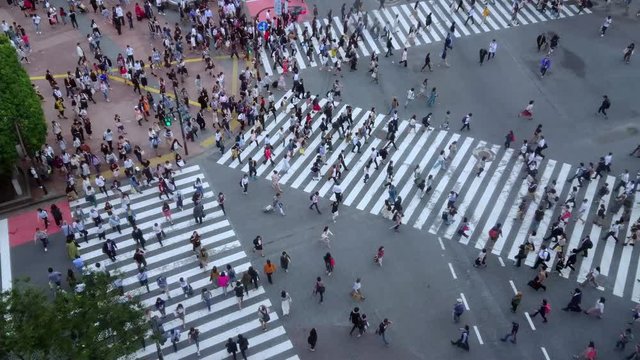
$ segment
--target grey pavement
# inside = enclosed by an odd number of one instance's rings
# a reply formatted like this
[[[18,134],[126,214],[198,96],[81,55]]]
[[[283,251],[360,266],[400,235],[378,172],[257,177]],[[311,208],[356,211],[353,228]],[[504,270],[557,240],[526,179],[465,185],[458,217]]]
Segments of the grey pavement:
[[[288,273],[276,272],[273,285],[264,285],[266,296],[280,316],[279,293],[284,288],[293,298],[291,317],[278,320],[295,347],[286,354],[296,353],[302,358],[371,358],[446,359],[469,357],[492,359],[565,359],[582,350],[590,339],[597,343],[600,358],[612,359],[621,357],[612,350],[618,334],[625,327],[634,305],[628,294],[635,293],[636,252],[628,252],[628,275],[622,285],[623,297],[611,294],[616,282],[611,275],[602,291],[590,288],[584,289],[583,308],[591,307],[597,297],[605,295],[607,302],[603,320],[561,311],[576,284],[575,273],[568,281],[553,274],[547,283],[549,291],[537,293],[525,285],[536,274],[525,266],[515,270],[505,255],[503,267],[494,255],[489,255],[489,266],[483,270],[471,267],[482,232],[467,246],[443,236],[448,230],[437,228],[436,234],[404,225],[398,234],[389,229],[390,223],[370,211],[370,205],[363,211],[353,206],[342,206],[337,223],[331,224],[327,197],[321,200],[322,216],[306,208],[309,193],[283,185],[286,216],[262,213],[262,208],[271,202],[273,191],[263,176],[250,184],[248,196],[242,196],[238,183],[242,172],[216,163],[220,157],[217,151],[198,159],[214,193],[222,190],[227,196],[226,209],[231,228],[254,267],[261,270],[264,259],[251,252],[251,241],[258,233],[264,237],[266,257],[276,261],[282,249],[290,253],[294,261]],[[409,49],[409,70],[381,58],[381,85],[371,85],[363,58],[356,74],[344,69],[344,96],[340,103],[368,110],[372,105],[384,113],[392,96],[398,96],[402,104],[408,87],[418,88],[425,76],[441,93],[433,113],[436,126],[445,110],[452,110],[452,132],[456,131],[463,113],[474,112],[472,131],[459,139],[492,144],[501,144],[508,129],[514,129],[517,144],[530,136],[538,122],[543,124],[549,147],[544,154],[558,164],[546,178],[559,176],[561,164],[575,165],[579,161],[593,161],[610,151],[614,152],[614,177],[624,168],[637,171],[637,160],[625,155],[637,145],[637,103],[635,99],[636,58],[627,67],[621,61],[621,51],[634,37],[635,19],[617,16],[605,39],[597,35],[604,13],[595,10],[594,14],[518,27],[456,39],[449,58],[450,68],[435,68],[433,73],[418,73],[425,51],[431,51],[433,64],[437,64],[441,42]],[[541,81],[536,74],[541,55],[535,52],[535,36],[548,30],[560,34],[561,39],[550,74]],[[348,312],[357,304],[368,316],[371,327],[365,338],[349,338]],[[318,242],[321,230],[327,223],[335,235],[330,251],[336,260],[336,270],[329,280],[324,274],[322,256],[327,250]],[[323,96],[334,78],[311,68],[302,72],[307,89]],[[544,296],[553,304],[548,325],[536,318],[533,331],[523,312],[533,313]],[[459,325],[471,325],[471,355],[451,346],[448,341],[457,337]],[[392,345],[386,349],[373,331],[384,316],[395,322],[388,332]],[[499,45],[496,58],[481,66],[477,62],[478,48],[487,46],[494,37]],[[322,276],[327,286],[326,302],[320,306],[311,293],[315,276]],[[452,324],[451,308],[461,293],[469,306],[459,324]],[[602,94],[609,94],[613,104],[608,121],[594,115]],[[520,322],[519,344],[501,343],[498,338],[509,330],[511,320]],[[362,277],[366,301],[356,304],[348,294],[355,277]],[[510,281],[525,294],[517,315],[508,310],[513,290]],[[515,116],[530,99],[536,100],[534,121],[521,120]],[[306,351],[306,338],[309,328],[316,327],[319,335],[318,352]],[[419,118],[431,110],[415,100],[406,111],[399,111],[403,120],[415,112]],[[480,184],[510,189],[494,164],[487,175],[501,179],[495,183],[488,179]],[[379,245],[386,246],[384,266],[380,269],[371,262]],[[511,192],[499,217],[505,219],[518,191]],[[16,261],[40,259],[42,255],[25,252]],[[623,263],[621,250],[616,250],[611,269]],[[606,250],[604,244],[589,255],[600,259]],[[37,266],[17,272],[38,276]],[[463,173],[462,165],[448,176],[454,180]],[[439,213],[428,216],[427,225],[434,225]],[[372,194],[377,198],[386,194],[381,189]],[[421,158],[432,138],[422,146]],[[476,199],[468,204],[470,209],[480,202]],[[515,166],[511,161],[503,174]],[[477,326],[483,345],[473,328]],[[541,347],[547,351],[549,358],[544,357]],[[333,14],[340,9],[336,2]],[[481,214],[484,223],[488,214]]]

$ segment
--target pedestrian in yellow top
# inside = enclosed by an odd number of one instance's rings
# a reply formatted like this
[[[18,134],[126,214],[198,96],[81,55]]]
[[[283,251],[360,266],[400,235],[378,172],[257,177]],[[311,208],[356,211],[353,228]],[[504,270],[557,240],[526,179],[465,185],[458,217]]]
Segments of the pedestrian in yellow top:
[[[488,6],[485,5],[482,12],[482,19],[481,24],[484,24],[486,19],[490,14],[490,10],[489,10]]]

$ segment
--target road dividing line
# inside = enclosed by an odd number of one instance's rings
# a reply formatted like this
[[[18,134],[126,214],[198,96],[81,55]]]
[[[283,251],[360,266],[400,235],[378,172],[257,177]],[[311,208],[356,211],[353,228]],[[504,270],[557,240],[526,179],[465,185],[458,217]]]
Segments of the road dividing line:
[[[449,268],[454,279],[457,279],[457,277],[455,272],[451,263],[448,263]]]
[[[468,305],[468,303],[466,298],[464,294],[462,293],[460,293],[460,296],[462,300],[466,310],[469,311],[470,309]]]
[[[501,266],[504,267],[506,266],[501,256],[498,256],[498,260]]]
[[[511,280],[509,280],[510,285],[514,292],[514,294],[518,294],[516,293],[518,292],[514,282]]]
[[[479,344],[481,345],[485,344],[484,343],[480,334],[478,327],[474,325],[473,327],[475,332],[478,339]]]
[[[545,358],[545,360],[550,360],[550,358],[545,348],[546,347],[541,347],[541,350]]]
[[[532,320],[529,314],[527,313],[529,312],[524,312],[524,314],[526,318],[527,319],[529,324],[532,329],[533,330],[535,331],[536,329]]]
[[[444,251],[445,249],[443,242],[441,237],[438,237],[438,241],[442,250]]]

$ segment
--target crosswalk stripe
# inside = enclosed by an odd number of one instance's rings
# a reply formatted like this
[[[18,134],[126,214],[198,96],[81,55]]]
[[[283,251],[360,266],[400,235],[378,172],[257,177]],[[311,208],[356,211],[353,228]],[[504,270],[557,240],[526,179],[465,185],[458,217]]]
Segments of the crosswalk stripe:
[[[365,177],[359,170],[363,169],[368,160],[366,157],[362,157],[357,160],[356,164],[351,167],[349,172],[342,182],[340,183],[344,190],[346,190],[352,181],[357,178],[358,179]],[[325,196],[327,192],[331,189],[333,183],[327,181],[320,191],[320,196]],[[371,142],[370,147],[376,148],[380,145],[382,141],[376,138]],[[348,160],[347,164],[351,166],[350,161],[355,158],[355,156],[347,159]]]
[[[604,276],[609,276],[609,271],[611,266],[614,250],[615,252],[615,242],[607,241],[602,256],[600,265],[601,269],[601,274]],[[610,204],[610,200],[613,192],[608,192],[610,193],[603,197],[603,201],[606,207]],[[609,184],[614,184],[616,179],[615,177],[611,176],[607,176],[606,182]],[[612,218],[620,218],[621,212],[625,209],[621,208],[619,212]],[[606,231],[608,229],[601,229]]]
[[[427,35],[423,30],[417,31],[417,20],[416,16],[420,13],[417,11],[414,12],[407,4],[402,4],[398,6],[399,9],[395,8],[394,12],[398,13],[400,9],[403,14],[404,13],[408,20],[408,23],[413,26],[416,31],[416,37],[420,36],[420,37],[425,44],[431,43],[431,41]]]
[[[380,171],[367,192],[362,197],[356,208],[363,211],[374,195],[381,187],[386,179],[386,172]],[[405,138],[396,152],[391,157],[390,161],[397,162],[415,136],[414,132],[405,136]],[[400,138],[408,127],[406,122],[402,122],[398,128],[397,136]],[[348,197],[345,201],[345,205],[349,206],[355,198]],[[387,163],[383,168],[387,167],[389,163]]]
[[[199,165],[194,165],[183,168],[176,174],[175,178],[179,179],[188,174],[194,172],[200,171]],[[79,206],[84,207],[85,205],[89,205],[84,198],[79,198],[74,200],[69,203],[71,209],[74,209]],[[96,193],[95,197],[98,202],[101,200],[106,198],[105,194],[100,193]],[[124,185],[120,187],[120,191],[127,192],[131,190],[131,185]],[[112,201],[112,205],[116,200],[119,204],[119,199]],[[113,195],[113,191],[111,191],[112,196]]]
[[[528,204],[528,208],[520,225],[517,233],[514,238],[521,239],[526,239],[534,219],[535,212],[539,206],[540,207],[542,198],[545,194],[545,184],[540,183],[539,190],[541,187],[541,193],[540,200]],[[571,165],[565,163],[561,166],[559,174],[555,177],[556,183],[556,194],[562,194],[568,176],[571,168]],[[518,251],[518,247],[522,243],[514,241],[508,255],[508,259],[514,259]],[[503,240],[498,252],[502,250]],[[553,264],[553,262],[549,260],[548,264]],[[497,243],[494,249],[498,248]]]
[[[472,237],[473,239],[480,226],[480,221],[491,198],[492,198],[494,190],[496,190],[499,179],[494,177],[486,188],[480,200],[471,216],[468,216],[470,230],[469,237],[463,237],[460,239],[460,243],[467,245]],[[519,170],[516,169],[520,164],[516,159],[516,162],[511,170],[508,178],[502,188],[503,188],[494,204],[490,217],[497,219],[499,213],[506,202],[506,200],[509,195],[509,190],[515,183],[516,179],[519,175]],[[497,215],[493,213],[498,212]],[[480,233],[478,236],[482,236]]]
[[[327,158],[326,164],[330,166],[335,163],[342,151],[347,149],[350,144],[349,142],[345,140],[340,143],[334,150],[328,159]],[[354,108],[352,114],[352,118],[354,121],[353,131],[355,131],[363,125],[368,116],[370,112],[366,111],[359,121],[355,121],[360,113],[362,109],[358,108]],[[310,177],[308,173],[302,172],[298,177],[291,185],[293,188],[297,188],[306,180]],[[305,192],[309,193],[313,191],[320,181],[311,180],[304,190]],[[332,144],[336,142],[340,135],[336,132],[332,138]],[[346,153],[345,158],[345,164],[346,162],[346,157],[350,155]],[[322,179],[322,172],[320,175],[320,179]]]
[[[435,36],[438,37],[438,35],[444,40],[448,31],[449,26],[445,23],[438,17],[439,13],[435,12],[435,7],[429,8],[425,1],[419,3],[419,9],[423,9],[423,12],[419,11],[418,12],[421,16],[424,11],[424,15],[420,17],[424,22],[429,13],[433,14],[432,15],[432,24],[429,30],[428,29],[429,33],[436,34]],[[460,36],[454,33],[452,36]],[[444,24],[444,28],[443,25],[440,24]]]
[[[399,20],[399,26],[402,27],[407,34],[407,37],[405,41],[405,44],[409,46],[419,46],[421,43],[416,35],[414,39],[415,39],[413,44],[411,44],[410,39],[411,38],[408,38],[410,31],[410,26],[405,20],[398,8],[399,7],[392,7],[388,9],[391,13],[391,15],[396,15]]]
[[[487,176],[480,177],[474,175],[472,185],[468,188],[463,187],[470,175],[476,164],[472,161],[468,161],[461,172],[456,178],[451,190],[459,194],[459,197],[456,205],[459,216],[454,217],[461,221],[465,210],[465,201],[471,197],[477,192],[477,188],[482,180]],[[449,225],[444,224],[441,217],[437,217],[429,229],[429,233],[436,234],[440,226],[444,226],[448,229],[450,226],[457,230],[457,225],[453,223]],[[444,213],[447,209],[447,202],[443,202],[442,206],[436,215]],[[486,142],[481,141],[476,145],[476,149],[483,148],[486,146]],[[494,145],[492,149],[493,153],[497,153],[499,146]],[[489,170],[491,163],[487,161],[487,170]],[[460,194],[462,191],[466,191],[465,195]],[[466,194],[470,194],[472,196],[467,196]]]
[[[408,199],[407,197],[412,189],[417,188],[413,176],[413,171],[409,174],[411,174],[398,194],[398,196],[402,198],[405,205]],[[420,138],[419,143],[416,144],[415,148],[419,150],[423,148],[427,141],[431,139],[435,132],[431,129],[423,129],[423,134]],[[409,208],[417,196],[419,199],[418,193],[420,192],[419,190],[414,194],[414,198],[409,202],[410,205],[405,209],[404,213],[403,224],[407,224],[414,210]],[[403,162],[403,166],[412,166],[413,161],[410,162],[405,160]],[[410,155],[413,156],[413,160],[421,151],[412,151]],[[431,146],[427,146],[427,154],[429,149],[433,147],[437,148],[438,144],[437,145],[434,141]],[[424,167],[420,166],[421,171],[424,171]]]
[[[226,331],[206,340],[200,341],[200,347],[205,348],[213,346],[218,343],[225,343],[228,338],[238,336],[235,334],[241,334],[260,327],[260,323],[258,319],[252,321],[241,325],[237,328]],[[286,333],[285,332],[283,327],[278,327],[263,334],[247,339],[252,347],[261,344],[266,340],[270,340]],[[192,354],[196,351],[196,346],[194,342],[193,344],[180,348],[178,352],[171,353],[164,356],[166,360],[176,359],[180,359]],[[218,359],[226,358],[229,354],[224,350],[212,355],[211,358]]]
[[[130,208],[137,210],[136,225],[143,231],[147,241],[146,246],[147,275],[149,280],[149,292],[139,284],[137,277],[138,267],[132,259],[137,244],[131,237],[131,226],[127,221],[121,222],[122,234],[108,230],[107,237],[115,241],[118,247],[115,262],[111,262],[102,251],[102,242],[95,238],[97,228],[89,218],[84,228],[90,233],[89,243],[81,243],[80,252],[88,270],[94,270],[98,262],[114,276],[120,278],[127,294],[140,296],[142,306],[153,308],[160,289],[154,280],[161,274],[166,276],[171,298],[167,300],[167,313],[180,302],[185,308],[186,329],[194,322],[200,331],[200,349],[207,358],[220,358],[222,353],[220,349],[228,337],[235,336],[241,331],[245,333],[251,344],[249,352],[250,358],[256,359],[292,357],[293,347],[275,312],[271,312],[270,331],[260,332],[260,324],[255,313],[258,306],[262,304],[271,307],[263,287],[252,290],[250,296],[245,298],[245,308],[237,311],[237,301],[231,290],[226,298],[222,288],[211,289],[213,300],[210,313],[198,294],[203,288],[211,286],[208,269],[201,269],[188,239],[193,231],[198,231],[209,255],[209,264],[216,265],[221,269],[228,264],[233,266],[238,276],[248,269],[251,265],[231,225],[218,206],[207,182],[203,182],[205,214],[204,224],[196,226],[192,213],[193,205],[188,196],[195,191],[193,184],[196,178],[206,180],[198,165],[185,168],[175,174],[176,189],[184,195],[184,208],[181,212],[175,209],[175,203],[171,203],[173,212],[172,217],[174,225],[165,227],[166,236],[161,247],[150,229],[155,222],[166,223],[159,208],[165,199],[159,199],[155,186],[145,189],[142,194],[131,195]],[[162,346],[167,359],[187,358],[196,351],[195,345],[189,344],[184,333],[178,345],[178,352],[170,352],[171,341]],[[124,210],[120,205],[121,201],[112,194],[108,197],[97,195],[98,209],[104,221],[106,215],[103,205],[108,199],[114,206],[113,211],[124,219]],[[138,358],[151,359],[156,357],[156,346],[148,346],[133,354]],[[162,324],[166,331],[182,326],[181,320],[170,314]],[[179,278],[186,278],[195,291],[193,296],[185,297],[179,285]],[[71,203],[87,211],[92,205],[82,199]],[[232,329],[227,327],[231,322],[237,322]],[[129,187],[122,186],[121,190],[128,191]],[[76,234],[78,241],[83,237]]]
[[[444,131],[438,131],[436,137],[418,165],[419,165],[423,172],[424,172],[436,151],[440,149],[440,145],[447,135],[448,133]],[[404,216],[403,223],[407,224],[410,222],[407,220],[411,218],[413,213],[417,208],[421,201],[420,196],[417,191],[406,208],[404,212]],[[432,132],[436,132],[433,129]],[[428,175],[424,177],[426,179]]]
[[[404,159],[398,168],[397,166],[394,176],[394,185],[399,185],[399,184],[403,178],[405,173],[409,170],[411,165],[418,154],[418,151],[411,151],[405,161]],[[385,197],[381,196],[375,203],[370,212],[372,214],[378,214],[381,210],[384,204]],[[412,148],[420,149],[423,147],[429,135],[421,134],[416,145]],[[412,182],[410,174],[409,178],[404,182],[409,186]],[[420,132],[420,128],[417,128],[413,131],[415,136]]]
[[[415,222],[414,227],[421,229],[429,215],[431,214],[437,201],[442,197],[447,200],[448,193],[445,188],[449,187],[449,180],[459,165],[462,159],[470,148],[473,138],[466,138],[460,147],[449,165],[442,176],[437,182],[437,185],[430,196],[421,213]],[[459,138],[459,134],[455,134],[449,141],[449,145],[455,141],[457,142]],[[433,174],[435,179],[437,173],[442,170],[441,166],[437,171],[433,167],[429,174]]]
[[[618,270],[613,291],[614,295],[622,297],[623,296],[629,269],[629,265],[634,247],[635,246],[623,246],[622,254],[620,258]],[[631,218],[633,222],[640,217],[640,207],[634,206],[631,213]],[[638,293],[637,284],[638,282],[634,280],[633,291],[636,291],[634,299],[637,299]],[[628,227],[627,233],[622,240],[624,242],[631,233],[631,227]],[[611,183],[612,188],[615,183]],[[634,203],[636,202],[634,198]]]
[[[567,249],[571,250],[577,248],[579,243],[582,238],[582,231],[575,231],[575,229],[579,227],[577,223],[574,227],[569,240],[567,243]],[[594,197],[598,188],[598,181],[589,181],[585,194],[584,198],[589,200],[590,202]],[[569,278],[569,273],[563,273],[562,276],[566,278]],[[584,229],[583,228],[578,229]]]
[[[263,305],[268,307],[272,305],[269,300],[265,299],[256,304],[255,308],[245,308],[224,316],[220,317],[201,325],[198,327],[201,332],[201,336],[205,333],[223,325],[250,315],[254,315],[258,306]],[[155,347],[149,345],[147,348],[138,352],[136,356],[140,357],[150,355],[155,352]],[[186,314],[184,318],[195,318],[196,312],[191,314]],[[277,313],[273,313],[269,315],[275,320],[277,319]],[[164,346],[167,347],[172,346],[169,342]],[[177,324],[174,325],[175,328]],[[174,323],[177,323],[175,320]]]
[[[280,182],[282,184],[286,184],[289,180],[296,172],[307,159],[311,156],[315,157],[315,150],[320,144],[322,140],[320,136],[314,138],[309,144],[306,148],[304,154],[299,155],[291,165],[290,169],[288,173],[281,177]],[[332,123],[345,111],[346,111],[347,105],[345,104],[334,116]],[[316,133],[315,132],[319,127],[321,122],[317,120],[313,122],[312,128],[312,132]],[[269,173],[266,177],[270,177]]]
[[[458,216],[454,217],[452,224],[446,227],[444,237],[448,239],[452,238],[458,229],[464,217],[471,217],[471,214],[468,214],[468,207],[480,193],[479,189],[481,185],[486,177],[478,177],[476,176],[468,187],[463,186],[466,180],[457,182],[457,190],[463,197],[458,206]],[[511,149],[507,149],[497,166],[492,172],[500,175],[490,177],[490,182],[486,187],[487,189],[496,187],[497,183],[504,171],[504,168],[510,160],[511,156]],[[468,161],[460,177],[468,177],[476,164],[474,162]],[[500,145],[494,145],[491,149],[492,153],[497,154],[500,149]],[[491,171],[495,160],[488,162],[487,172]],[[430,229],[430,233],[434,234],[438,231],[435,223]],[[486,142],[480,141],[477,147],[482,147],[486,146]]]
[[[401,120],[396,134],[398,149],[389,151],[390,160],[395,163],[394,182],[405,208],[403,222],[419,229],[426,225],[430,232],[448,238],[454,237],[458,226],[465,215],[470,221],[470,238],[475,240],[474,247],[483,248],[486,242],[485,233],[498,222],[503,223],[503,236],[494,245],[492,253],[513,259],[520,245],[529,235],[534,213],[544,194],[544,187],[555,178],[558,198],[566,197],[547,210],[539,225],[535,242],[538,249],[549,224],[555,219],[571,188],[577,184],[576,180],[570,183],[566,181],[570,176],[572,165],[549,159],[543,159],[535,201],[530,201],[523,220],[515,221],[520,197],[527,194],[527,183],[521,179],[523,162],[513,149],[500,150],[499,144],[488,145],[484,142],[452,132],[430,129],[424,132],[419,125],[417,132],[410,131],[407,120]],[[361,153],[352,153],[350,142],[334,133],[332,140],[333,152],[329,152],[319,180],[312,180],[309,170],[320,141],[319,121],[316,114],[305,155],[295,156],[289,171],[280,180],[307,193],[319,192],[322,198],[331,195],[332,181],[326,175],[326,169],[335,163],[341,150],[345,150],[345,162],[348,168],[340,182],[345,196],[343,204],[374,214],[380,213],[388,190],[382,186],[386,178],[385,163],[379,171],[370,170],[371,178],[365,185],[362,170],[370,158],[370,147],[378,148],[386,143],[385,138],[371,137],[368,144],[362,144]],[[595,261],[599,263],[605,277],[616,250],[612,244],[596,244],[603,230],[591,224],[576,223],[578,206],[574,208],[574,220],[568,227],[568,250],[575,248],[586,231],[595,240],[589,258],[583,259],[576,274],[564,273],[561,275],[580,282]],[[617,296],[624,296],[629,268],[637,266],[632,247],[622,248],[615,281],[611,286]],[[418,161],[424,174],[434,174],[433,193],[423,202],[413,180],[413,169]],[[450,226],[443,226],[440,213],[446,209],[448,189],[460,190],[458,212]],[[443,174],[435,164],[435,155],[453,141],[459,141],[459,148],[448,170]],[[585,185],[584,196],[589,202],[589,217],[597,207],[594,198],[598,185],[606,181],[612,184],[616,181],[615,177],[609,176],[605,179],[594,180]],[[475,155],[478,149],[488,147],[495,157],[486,164],[484,174],[478,179],[472,175],[477,159]],[[355,106],[353,112],[353,130],[359,128],[371,113]],[[384,136],[388,115],[378,114],[374,125]],[[276,116],[269,124],[274,130],[287,120],[281,115],[286,109],[279,109]],[[346,110],[346,103],[334,109],[333,120]],[[640,300],[640,290],[634,282],[631,297]],[[531,265],[535,260],[535,252],[530,252],[524,264]],[[249,156],[260,157],[260,150],[243,151]],[[278,164],[284,157],[283,151],[273,157]],[[557,254],[552,250],[552,258],[547,264],[553,265]],[[610,195],[602,199],[608,208]],[[192,181],[194,174],[188,174],[183,177]],[[270,175],[266,170],[261,176],[268,179]],[[469,240],[462,237],[461,243],[468,244]],[[401,32],[405,26],[399,26]],[[148,201],[147,197],[139,201]]]
[[[468,7],[464,12],[451,11],[449,4],[444,0],[428,2],[420,1],[417,5],[411,4],[400,4],[379,10],[375,9],[368,13],[372,23],[380,23],[380,32],[384,26],[391,28],[398,15],[398,23],[395,30],[389,29],[393,50],[399,50],[405,47],[419,46],[444,39],[452,23],[457,24],[453,37],[467,36],[511,27],[512,10],[509,4],[496,2],[487,5],[491,13],[483,24],[482,17],[483,4],[475,3],[474,22],[464,25],[468,12]],[[380,54],[386,50],[386,39],[373,35],[369,29],[362,28],[362,37],[358,37],[358,46],[356,50],[356,56],[368,57],[372,53]],[[557,19],[548,10],[541,14],[532,3],[524,3],[516,17],[521,25],[525,25]],[[299,39],[294,46],[298,51],[294,57],[300,69],[318,66],[318,62],[315,58],[309,59],[305,56],[306,50],[301,44],[303,26],[311,30],[311,24],[307,21],[299,24],[295,22],[294,27]],[[324,27],[329,23],[331,36],[336,39],[345,33],[344,25],[340,18],[336,16],[331,19],[317,19],[319,32],[324,35]],[[417,27],[418,19],[424,24],[427,16],[432,11],[432,23],[429,29],[424,28],[416,32],[415,41],[410,43],[408,37],[411,26]],[[273,75],[273,68],[269,65],[273,60],[262,47],[259,52],[260,59],[267,75]],[[561,10],[558,19],[564,19],[568,17],[580,15],[575,5],[564,5]],[[348,22],[348,29],[354,29],[358,26],[355,15]],[[310,37],[318,56],[320,45],[316,37]],[[338,48],[338,53],[344,61],[346,55],[344,48]],[[282,73],[282,67],[276,66],[276,73]],[[337,57],[330,57],[331,62],[335,63]],[[588,9],[583,10],[585,14],[593,13]]]
[[[496,249],[499,255],[503,247],[507,237],[509,236],[517,215],[519,203],[524,196],[522,190],[524,190],[526,195],[527,183],[523,181],[521,189],[518,193],[518,197],[514,202],[504,220],[502,225],[503,235],[498,239],[494,245],[494,249]],[[552,160],[549,160],[540,178],[533,202],[529,205],[537,207],[539,203],[544,195],[545,188],[550,180],[556,165],[556,161]],[[489,221],[485,227],[485,233],[487,233],[493,225]],[[526,234],[526,226],[522,226],[525,230]]]
[[[486,224],[480,233],[476,235],[476,231],[480,230],[480,223],[474,224],[477,226],[470,226],[471,230],[469,234],[469,238],[464,238],[460,239],[462,243],[468,244],[469,240],[477,237],[476,248],[483,248],[486,240],[485,235],[498,221],[498,219],[505,205],[510,194],[510,191],[502,191],[498,197],[493,203],[491,212],[485,223]],[[502,188],[507,189],[515,184],[516,179],[519,175],[520,170],[516,171],[517,162],[510,174],[506,184]],[[485,198],[483,194],[481,201],[482,207],[479,207],[474,214],[479,214],[473,218],[476,218],[479,222],[484,213],[484,210],[488,204],[491,195],[483,202]],[[518,189],[515,196],[520,196],[526,189],[526,184],[522,183],[519,190]]]
[[[334,149],[332,153],[327,159],[326,164],[330,166],[334,164],[342,150],[345,150],[350,143],[345,139],[345,141],[340,142],[340,144]],[[354,108],[352,114],[352,118],[354,122],[354,126],[351,130],[354,132],[364,123],[365,117],[363,117],[358,121],[356,121],[362,109],[358,108]],[[298,188],[303,182],[309,178],[309,174],[304,170],[296,179],[291,185],[294,188]],[[316,181],[312,181],[305,190],[305,192],[310,192],[319,183]],[[332,137],[331,143],[334,144],[340,139],[340,134],[336,131]],[[322,178],[322,174],[320,174],[320,178]]]

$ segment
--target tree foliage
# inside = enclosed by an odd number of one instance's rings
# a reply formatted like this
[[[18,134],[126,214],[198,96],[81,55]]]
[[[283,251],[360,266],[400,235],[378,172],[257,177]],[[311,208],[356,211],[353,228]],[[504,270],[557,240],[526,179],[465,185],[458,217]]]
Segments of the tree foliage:
[[[0,295],[0,323],[0,359],[44,359],[113,360],[133,353],[142,346],[144,337],[149,327],[144,316],[144,309],[138,298],[121,297],[111,285],[111,280],[105,273],[84,275],[82,280],[86,286],[82,293],[58,292],[55,298],[52,302],[45,292],[26,283],[19,283],[11,290]]]
[[[0,167],[0,175],[11,175],[15,163],[19,160],[15,145],[19,143],[14,123],[18,124],[27,152],[31,154],[40,149],[46,140],[47,126],[40,101],[31,84],[29,76],[21,65],[14,49],[5,35],[0,35],[0,42]]]

